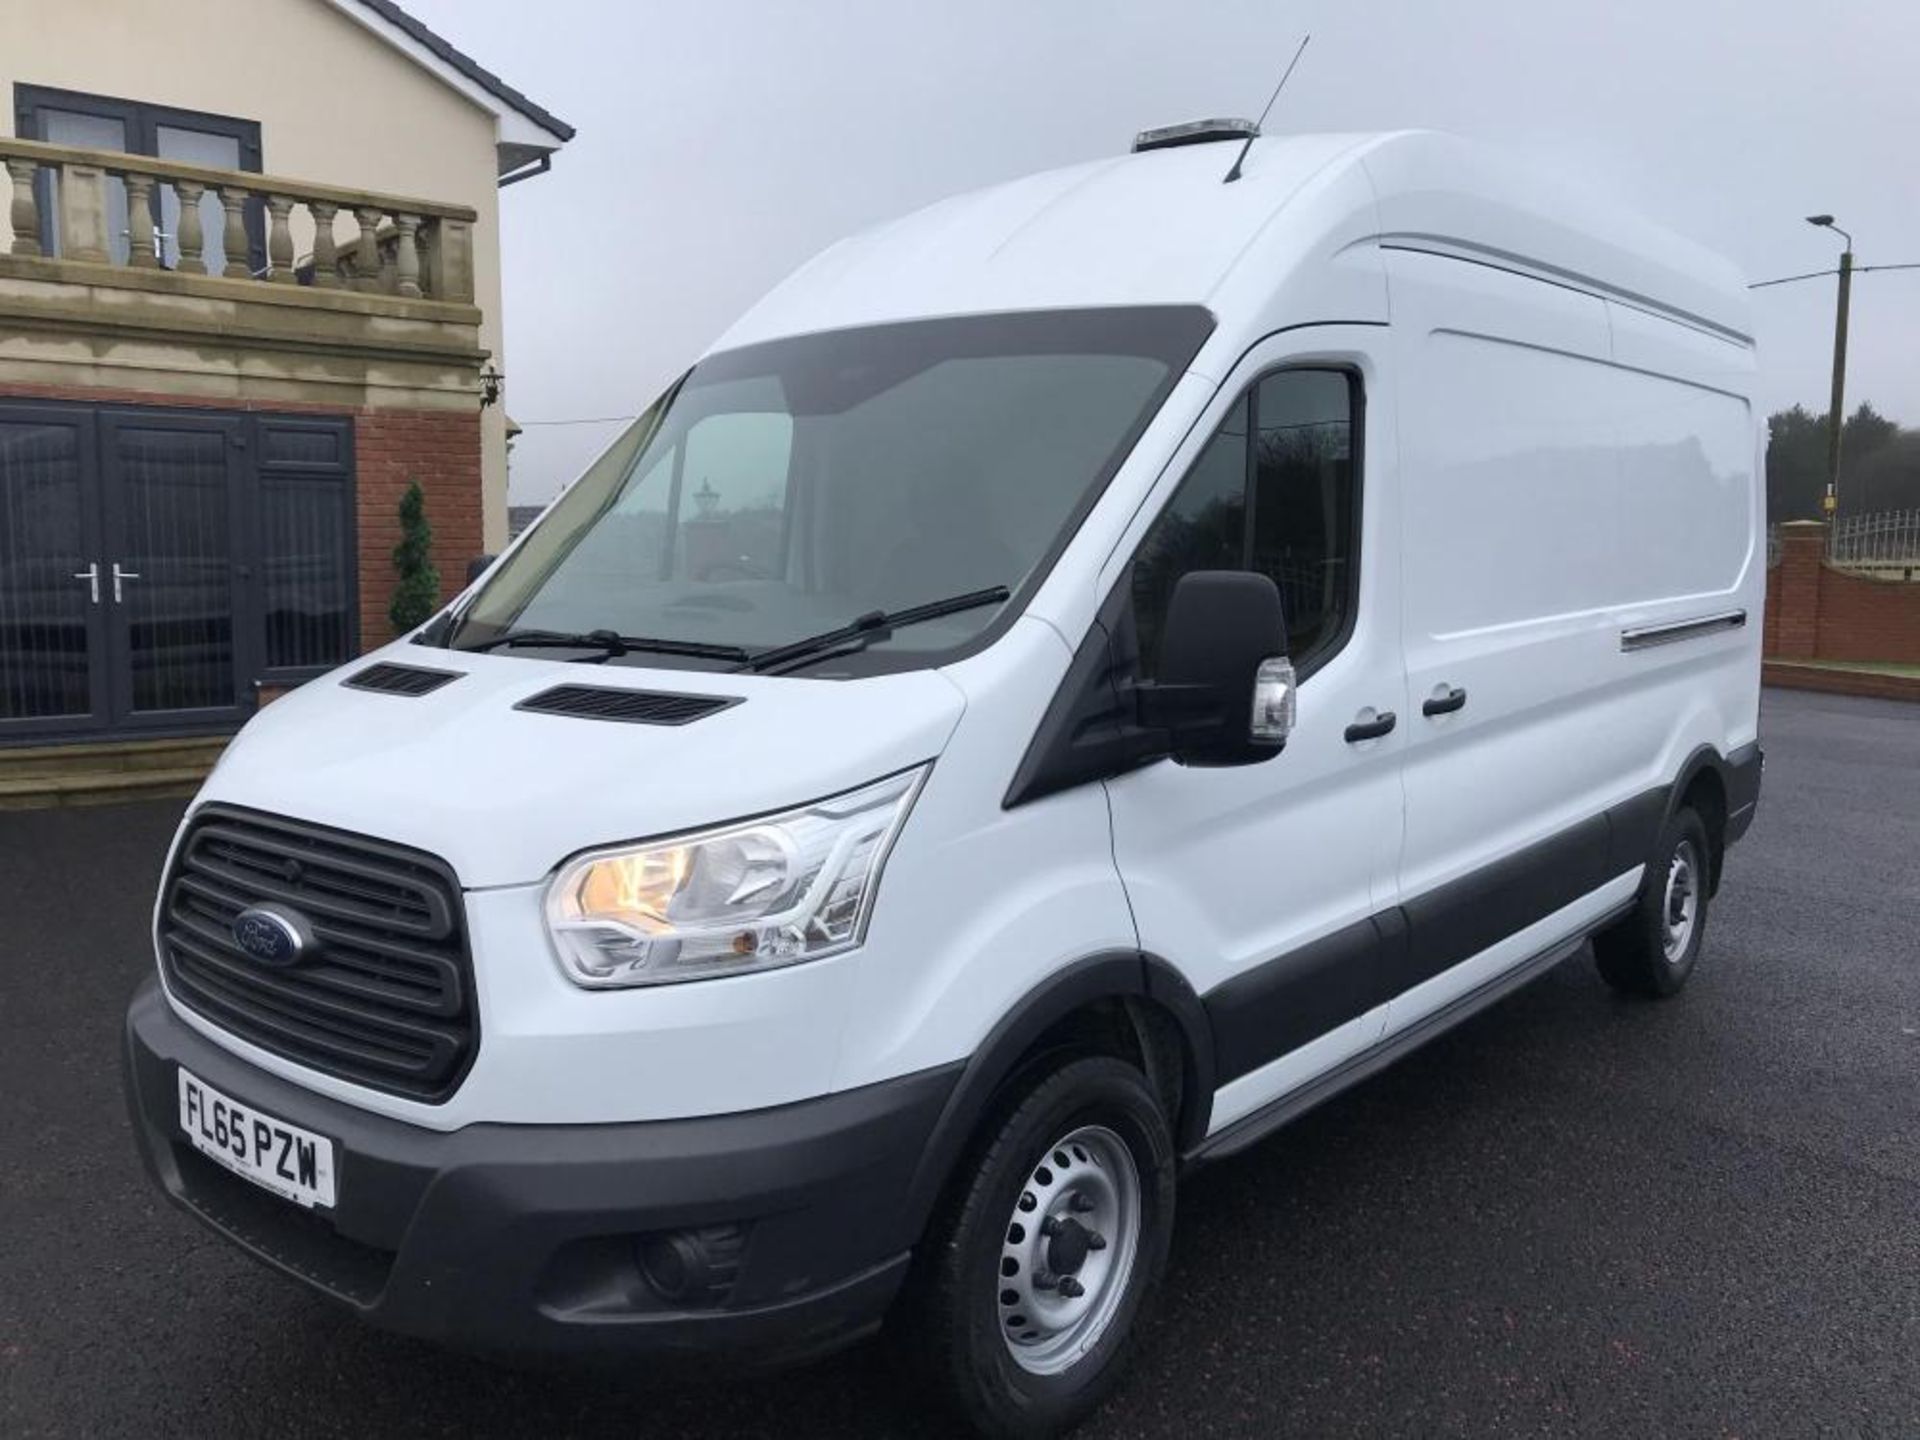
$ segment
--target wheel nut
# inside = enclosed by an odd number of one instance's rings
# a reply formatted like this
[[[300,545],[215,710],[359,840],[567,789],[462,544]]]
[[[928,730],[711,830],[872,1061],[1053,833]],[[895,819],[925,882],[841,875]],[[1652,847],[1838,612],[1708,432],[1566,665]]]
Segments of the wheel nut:
[[[1092,1197],[1082,1192],[1076,1192],[1070,1197],[1069,1207],[1074,1213],[1083,1214],[1093,1211],[1096,1203]]]
[[[1058,1292],[1066,1298],[1078,1298],[1085,1293],[1084,1285],[1072,1276],[1064,1276],[1059,1279],[1057,1284]]]
[[[1060,1228],[1060,1222],[1058,1217],[1049,1215],[1042,1222],[1040,1226],[1040,1232],[1043,1237],[1051,1239],[1058,1235]]]
[[[1042,1270],[1037,1270],[1033,1275],[1031,1283],[1036,1290],[1047,1291],[1053,1290],[1060,1282],[1049,1272]]]
[[[1088,1232],[1087,1244],[1089,1251],[1100,1251],[1106,1249],[1107,1241],[1105,1237],[1097,1232]]]

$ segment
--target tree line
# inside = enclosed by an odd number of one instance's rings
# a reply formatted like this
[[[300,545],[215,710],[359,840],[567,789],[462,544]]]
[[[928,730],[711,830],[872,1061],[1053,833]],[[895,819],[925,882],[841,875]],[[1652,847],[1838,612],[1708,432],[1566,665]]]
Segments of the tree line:
[[[1843,422],[1838,503],[1840,515],[1920,507],[1920,430],[1905,429],[1864,402]],[[1829,417],[1798,405],[1769,417],[1766,470],[1769,521],[1814,520],[1822,518],[1821,500],[1827,484]]]

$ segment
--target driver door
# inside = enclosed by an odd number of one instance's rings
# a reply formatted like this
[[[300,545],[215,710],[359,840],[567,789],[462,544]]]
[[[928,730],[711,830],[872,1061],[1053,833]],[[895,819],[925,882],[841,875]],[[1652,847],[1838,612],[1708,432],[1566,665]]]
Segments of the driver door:
[[[1400,648],[1391,419],[1372,350],[1380,331],[1330,325],[1294,331],[1250,351],[1166,473],[1103,574],[1103,585],[1130,583],[1144,678],[1151,678],[1159,625],[1174,582],[1191,569],[1245,568],[1270,575],[1281,589],[1298,683],[1296,725],[1283,751],[1262,763],[1226,768],[1191,767],[1167,759],[1108,782],[1115,853],[1145,951],[1176,964],[1201,996],[1216,1036],[1216,1085],[1211,1129],[1218,1131],[1372,1044],[1383,1031],[1392,948],[1405,940],[1394,906],[1403,821],[1404,669]]]

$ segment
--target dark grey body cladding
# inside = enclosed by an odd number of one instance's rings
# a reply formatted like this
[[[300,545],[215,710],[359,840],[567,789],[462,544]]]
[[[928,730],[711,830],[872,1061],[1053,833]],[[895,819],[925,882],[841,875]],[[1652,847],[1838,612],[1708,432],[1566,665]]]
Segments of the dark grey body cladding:
[[[1225,982],[1202,997],[1214,1033],[1218,1084],[1223,1084],[1258,1068],[1496,944],[1640,864],[1653,845],[1668,811],[1670,789],[1659,786],[1545,839],[1482,870],[1389,908]]]
[[[1750,826],[1756,812],[1763,772],[1764,756],[1756,740],[1739,748],[1728,756],[1722,771],[1727,791],[1728,814],[1725,841],[1730,844],[1742,837]]]
[[[1687,783],[1705,767],[1718,772],[1727,800],[1726,844],[1743,835],[1757,807],[1762,759],[1758,744],[1748,744],[1723,760],[1708,750],[1694,757],[1674,785],[1654,787],[1476,872],[1395,905],[1225,982],[1201,998],[1214,1038],[1215,1080],[1220,1085],[1248,1074],[1528,927],[1646,861]]]

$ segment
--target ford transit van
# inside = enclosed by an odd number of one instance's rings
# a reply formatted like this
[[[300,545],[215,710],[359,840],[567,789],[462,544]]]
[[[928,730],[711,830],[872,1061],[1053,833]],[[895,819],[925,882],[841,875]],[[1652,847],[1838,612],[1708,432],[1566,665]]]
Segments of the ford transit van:
[[[1729,265],[1651,224],[1457,141],[1426,134],[1258,138],[1228,181],[1245,128],[1225,123],[1142,137],[1133,153],[952,199],[826,250],[737,322],[473,586],[423,628],[268,706],[240,735],[183,818],[155,908],[156,975],[130,1003],[127,1080],[144,1159],[168,1196],[240,1247],[375,1324],[489,1353],[754,1362],[814,1356],[890,1323],[983,1431],[1039,1434],[1071,1424],[1110,1389],[1166,1263],[1180,1175],[1244,1146],[1579,951],[1629,996],[1671,997],[1701,962],[1727,852],[1755,814],[1764,547],[1747,293]]]

